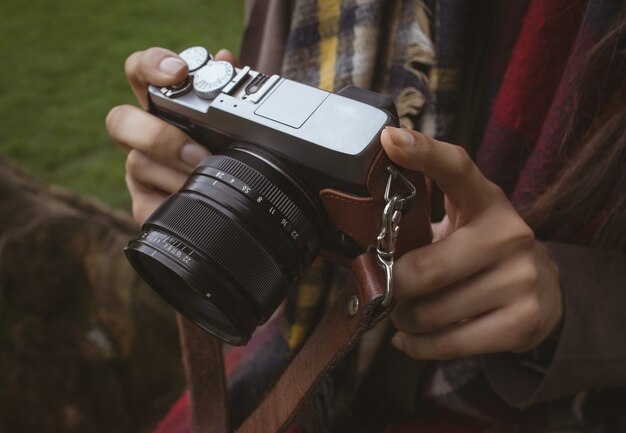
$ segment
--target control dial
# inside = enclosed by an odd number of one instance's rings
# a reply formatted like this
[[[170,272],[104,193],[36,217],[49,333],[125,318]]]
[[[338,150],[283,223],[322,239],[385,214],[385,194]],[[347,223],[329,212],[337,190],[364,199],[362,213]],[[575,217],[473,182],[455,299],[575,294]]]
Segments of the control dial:
[[[178,55],[186,62],[190,73],[195,71],[204,65],[210,60],[212,60],[212,57],[209,53],[206,48],[200,46],[196,46],[185,49]]]
[[[195,73],[193,81],[193,88],[196,94],[202,99],[213,100],[230,81],[234,75],[235,71],[234,67],[229,63],[225,61],[210,61]]]

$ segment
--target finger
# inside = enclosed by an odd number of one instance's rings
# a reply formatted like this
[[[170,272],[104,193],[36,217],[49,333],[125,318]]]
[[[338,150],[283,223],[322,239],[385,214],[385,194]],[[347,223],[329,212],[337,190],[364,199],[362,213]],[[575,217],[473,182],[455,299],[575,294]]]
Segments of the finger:
[[[480,354],[510,351],[514,349],[518,351],[531,349],[538,342],[536,336],[539,331],[539,327],[536,323],[536,306],[532,303],[524,303],[506,308],[500,309],[434,333],[418,335],[411,335],[399,332],[392,339],[393,345],[415,359],[442,360]]]
[[[132,213],[135,220],[140,224],[142,224],[162,202],[166,199],[168,195],[162,192],[147,187],[134,179],[131,175],[127,174],[125,179],[127,187],[132,197]]]
[[[488,268],[517,251],[524,251],[534,247],[535,241],[533,232],[515,211],[507,200],[497,205],[494,204],[490,210],[482,213],[480,217],[461,223],[461,227],[446,237],[434,243],[408,252],[398,259],[394,267],[394,293],[399,303],[416,296],[420,296],[450,285]]]
[[[171,194],[179,190],[188,177],[188,173],[176,170],[170,167],[154,161],[137,150],[131,150],[128,155],[126,162],[126,169],[131,175],[134,180],[152,189],[158,190],[165,193]]]
[[[394,309],[392,316],[394,323],[399,331],[410,334],[423,333],[437,331],[457,323],[509,305],[527,294],[528,283],[532,283],[537,272],[521,260],[512,260],[485,271],[476,274],[471,277],[435,292],[399,305]]]
[[[454,231],[454,227],[447,213],[440,222],[431,224],[431,227],[433,234],[432,242],[436,242],[441,240],[445,238],[450,235]]]
[[[484,218],[474,221],[444,238],[432,244],[407,252],[396,261],[394,267],[394,298],[400,304],[416,297],[425,295],[463,280],[493,266],[502,256],[506,241],[506,231],[492,229],[501,222],[493,215],[487,214]],[[485,236],[485,230],[489,230],[490,237]]]
[[[229,50],[225,49],[222,49],[214,56],[215,60],[226,61],[230,63],[234,66],[236,67],[240,67],[238,60]]]
[[[125,65],[125,73],[133,91],[143,107],[147,108],[147,88],[149,84],[160,86],[174,85],[184,80],[187,74],[188,70],[187,64],[174,52],[161,48],[151,48],[144,51],[139,51],[134,53],[127,58]]]
[[[126,150],[135,149],[140,151],[155,160],[171,166],[181,171],[189,173],[202,159],[210,154],[208,150],[196,143],[179,129],[156,117],[136,107],[126,105],[115,107],[110,111],[106,119],[107,130],[110,136]]]
[[[468,212],[473,211],[478,212],[488,207],[499,189],[485,178],[462,147],[435,140],[418,132],[399,128],[387,127],[381,135],[381,142],[390,159],[403,167],[420,172],[436,182],[452,203]]]
[[[448,197],[444,195],[444,208],[446,216],[450,223],[452,230],[456,227],[463,225],[459,221],[457,209],[450,201]]]

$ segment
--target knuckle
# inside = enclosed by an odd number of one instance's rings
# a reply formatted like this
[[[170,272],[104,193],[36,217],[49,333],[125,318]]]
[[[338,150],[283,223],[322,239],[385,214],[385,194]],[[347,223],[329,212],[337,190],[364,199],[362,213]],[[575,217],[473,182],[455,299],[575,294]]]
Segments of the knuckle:
[[[461,352],[459,347],[455,340],[448,335],[444,334],[433,337],[432,342],[432,348],[435,359],[442,360],[447,360],[456,358],[460,356]]]
[[[499,247],[504,249],[511,253],[521,254],[525,257],[529,257],[533,255],[536,242],[535,236],[533,230],[516,214],[505,218],[501,218],[502,225],[496,238],[496,242]]]
[[[137,51],[128,56],[124,65],[124,69],[126,77],[130,79],[133,79],[137,73],[139,66],[141,58],[144,52],[142,51]]]
[[[452,152],[456,155],[460,162],[464,163],[465,160],[470,161],[470,159],[469,155],[465,149],[462,146],[451,144],[451,148]]]
[[[474,163],[467,152],[463,147],[456,145],[451,145],[451,149],[456,159],[457,169],[459,173],[465,175],[472,172],[476,168]]]
[[[509,201],[504,192],[498,185],[492,182],[485,178],[485,190],[488,195],[493,198],[503,202],[507,202]]]
[[[426,135],[422,134],[412,134],[416,143],[414,144],[418,144],[421,150],[427,157],[431,157],[435,156],[436,152],[436,148],[434,139]]]
[[[135,175],[142,172],[146,166],[146,157],[136,150],[131,150],[128,154],[126,160],[125,169],[126,167],[126,172],[132,175]]]
[[[149,156],[157,157],[161,156],[168,159],[173,156],[164,154],[174,146],[168,146],[172,140],[171,134],[170,133],[173,127],[165,122],[159,122],[155,129],[154,133],[149,141],[146,152]]]
[[[541,311],[541,307],[537,299],[531,299],[525,303],[517,328],[519,331],[517,345],[517,351],[525,351],[535,346],[543,333],[544,327],[544,320]]]
[[[533,230],[520,218],[512,218],[511,223],[509,229],[510,236],[513,241],[518,245],[523,248],[528,248],[526,249],[534,248],[535,240],[535,236]]]
[[[537,286],[539,278],[539,271],[533,260],[529,259],[525,259],[520,262],[517,266],[517,282],[524,287],[531,289]]]
[[[527,320],[529,333],[532,335],[536,335],[542,331],[544,326],[544,322],[540,300],[536,296],[530,301],[528,303],[528,310],[527,314],[528,316]]]
[[[441,325],[441,315],[433,308],[429,306],[423,305],[418,305],[413,307],[413,320],[416,327],[418,331],[429,332],[438,329]]]
[[[422,255],[415,258],[411,264],[412,270],[419,270],[419,279],[417,282],[415,290],[416,294],[426,294],[434,291],[438,289],[442,286],[442,279],[448,272],[449,264],[446,258],[442,256],[434,254]]]
[[[532,229],[522,221],[520,221],[517,233],[517,238],[520,243],[526,247],[530,248],[534,247],[535,239],[534,233]]]
[[[446,143],[446,151],[448,155],[445,162],[447,166],[445,175],[442,175],[438,181],[443,189],[444,188],[468,181],[474,177],[474,172],[477,168],[465,149],[460,146]]]
[[[152,68],[156,67],[158,62],[164,57],[170,54],[169,51],[159,47],[150,47],[142,52],[141,57],[141,61],[142,65]]]

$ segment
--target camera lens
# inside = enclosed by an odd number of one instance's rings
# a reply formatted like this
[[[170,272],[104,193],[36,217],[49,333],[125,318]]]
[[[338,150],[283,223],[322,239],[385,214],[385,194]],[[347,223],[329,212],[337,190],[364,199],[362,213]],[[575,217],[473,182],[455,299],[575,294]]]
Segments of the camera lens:
[[[312,195],[288,172],[284,163],[256,148],[239,143],[221,154],[208,157],[197,167],[181,190],[167,199],[145,222],[141,234],[127,245],[126,255],[133,266],[148,284],[180,312],[199,326],[230,344],[243,345],[248,341],[256,327],[267,320],[285,297],[288,287],[318,254],[322,213]]]

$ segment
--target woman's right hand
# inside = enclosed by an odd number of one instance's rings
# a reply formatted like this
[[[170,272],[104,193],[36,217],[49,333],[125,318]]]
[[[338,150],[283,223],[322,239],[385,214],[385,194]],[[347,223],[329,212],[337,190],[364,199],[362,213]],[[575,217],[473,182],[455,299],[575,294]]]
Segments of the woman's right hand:
[[[160,48],[152,48],[132,54],[125,62],[125,71],[128,81],[142,108],[129,105],[115,106],[106,117],[106,126],[109,134],[118,145],[128,153],[126,161],[126,183],[132,199],[132,212],[135,219],[141,224],[160,204],[169,195],[177,191],[183,184],[196,165],[206,156],[210,154],[208,150],[191,139],[179,129],[146,112],[147,104],[147,89],[149,84],[160,86],[173,85],[183,80],[187,73],[187,65],[181,58],[171,51]],[[236,65],[236,59],[228,50],[222,50],[214,57],[218,60],[228,61]]]

